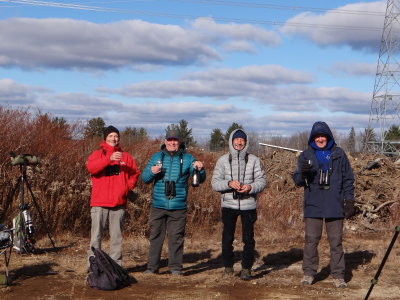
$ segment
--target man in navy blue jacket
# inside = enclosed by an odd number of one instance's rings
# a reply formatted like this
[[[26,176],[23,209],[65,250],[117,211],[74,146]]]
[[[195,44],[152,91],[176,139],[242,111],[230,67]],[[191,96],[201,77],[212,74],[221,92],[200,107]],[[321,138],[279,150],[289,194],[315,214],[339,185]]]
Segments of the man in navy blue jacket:
[[[303,268],[304,276],[301,284],[308,285],[313,283],[314,277],[317,272],[319,260],[318,251],[318,246],[322,233],[322,229],[324,221],[330,248],[330,267],[335,286],[341,288],[347,287],[344,277],[345,271],[344,251],[342,246],[343,228],[343,218],[350,218],[354,213],[354,176],[348,159],[344,151],[336,145],[333,135],[328,125],[324,122],[316,122],[312,127],[308,143],[308,148],[299,156],[297,168],[292,176],[296,186],[304,186],[304,210],[305,232],[305,242],[303,258]]]

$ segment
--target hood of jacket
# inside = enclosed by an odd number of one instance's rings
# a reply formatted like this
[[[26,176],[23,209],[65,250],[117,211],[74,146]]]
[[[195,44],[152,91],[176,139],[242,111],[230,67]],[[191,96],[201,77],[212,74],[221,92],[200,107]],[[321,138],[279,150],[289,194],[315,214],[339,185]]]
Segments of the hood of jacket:
[[[242,129],[235,129],[235,130],[231,132],[229,139],[229,152],[231,153],[232,157],[237,157],[238,153],[239,153],[240,158],[244,158],[247,152],[249,147],[248,136],[246,132]],[[233,135],[239,130],[243,131],[244,134],[245,132],[246,138],[246,143],[245,147],[241,150],[240,151],[233,148]]]
[[[102,141],[100,145],[100,148],[104,151],[108,153],[114,153],[112,152],[122,151],[121,148],[121,146],[119,144],[116,146],[115,147],[111,146],[104,141]]]
[[[324,134],[328,136],[328,144],[332,144],[331,145],[335,144],[334,138],[332,133],[329,127],[325,122],[319,121],[317,122],[315,122],[312,127],[309,138],[308,143],[310,146],[314,141],[314,137],[318,134]]]

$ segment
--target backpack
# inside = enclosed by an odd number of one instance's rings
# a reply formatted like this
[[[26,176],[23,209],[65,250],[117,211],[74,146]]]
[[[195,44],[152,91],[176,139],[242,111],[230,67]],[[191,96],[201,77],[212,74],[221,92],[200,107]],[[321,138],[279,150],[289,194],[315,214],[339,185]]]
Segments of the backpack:
[[[90,265],[87,279],[87,283],[90,287],[95,288],[101,290],[113,290],[120,289],[129,285],[134,282],[133,278],[129,276],[128,272],[119,265],[108,255],[100,249],[92,248],[94,255],[89,258]]]

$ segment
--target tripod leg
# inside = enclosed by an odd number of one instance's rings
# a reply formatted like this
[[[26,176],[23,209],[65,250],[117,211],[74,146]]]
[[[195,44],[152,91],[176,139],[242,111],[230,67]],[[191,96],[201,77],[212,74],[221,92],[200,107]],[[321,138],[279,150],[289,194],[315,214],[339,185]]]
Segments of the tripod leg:
[[[396,232],[395,233],[388,248],[380,265],[376,274],[372,280],[371,281],[371,285],[364,300],[367,300],[369,297],[375,284],[377,284],[378,280],[378,279],[383,268],[390,253],[399,234],[400,230],[400,225],[398,225],[395,229]]]
[[[43,215],[39,206],[34,195],[28,182],[29,181],[25,181],[26,184],[31,195],[34,205],[38,212],[42,222],[45,228],[50,241],[51,241],[53,248],[57,253],[57,249],[54,243],[50,234],[50,232],[46,223],[44,219]]]
[[[11,203],[16,192],[19,186],[21,181],[21,177],[19,177],[15,186],[10,192],[8,196],[4,207],[3,208],[3,212],[0,218],[1,219],[3,220]]]

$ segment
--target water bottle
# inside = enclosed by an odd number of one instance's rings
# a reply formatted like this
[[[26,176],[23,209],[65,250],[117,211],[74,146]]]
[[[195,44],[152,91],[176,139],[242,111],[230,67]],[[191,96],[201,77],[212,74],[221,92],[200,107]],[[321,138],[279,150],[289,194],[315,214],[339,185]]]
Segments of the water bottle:
[[[192,186],[194,187],[198,187],[200,184],[200,173],[196,167],[193,174],[192,182]]]
[[[30,235],[34,233],[35,232],[32,220],[29,212],[28,209],[24,209],[22,213],[25,221],[25,226],[28,234]]]

